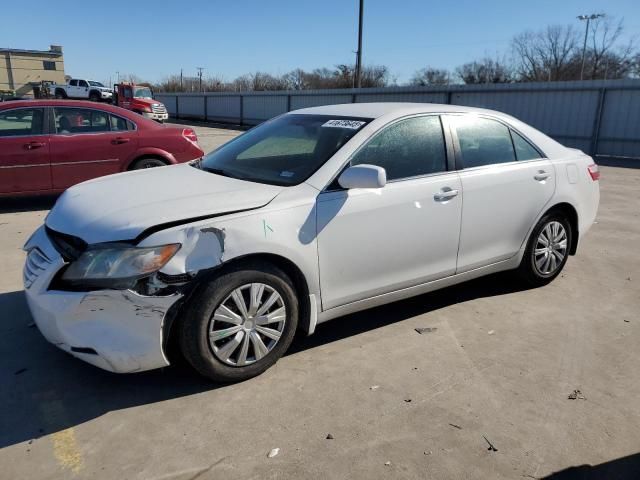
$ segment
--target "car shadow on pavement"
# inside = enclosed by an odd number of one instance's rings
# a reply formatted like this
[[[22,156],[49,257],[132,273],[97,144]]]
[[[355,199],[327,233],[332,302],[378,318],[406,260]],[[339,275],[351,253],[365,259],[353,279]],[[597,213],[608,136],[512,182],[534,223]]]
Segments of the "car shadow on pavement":
[[[78,360],[46,342],[32,322],[23,290],[0,294],[0,356],[2,360],[0,370],[0,448],[57,432],[84,423],[112,411],[191,395],[224,387],[204,379],[182,364],[154,371],[123,375],[106,372]],[[298,337],[287,354],[296,353],[391,324],[454,304],[480,297],[487,297],[515,292],[522,289],[508,275],[497,274],[463,284],[351,315],[337,321],[319,325],[314,336]]]
[[[0,214],[32,211],[47,210],[51,209],[55,203],[59,195],[41,195],[43,196],[23,197],[14,197],[0,198]]]
[[[628,456],[623,457],[596,465],[583,465],[571,467],[551,474],[545,477],[540,480],[598,480],[605,479],[628,480],[635,480],[640,479],[640,453],[636,453]]]

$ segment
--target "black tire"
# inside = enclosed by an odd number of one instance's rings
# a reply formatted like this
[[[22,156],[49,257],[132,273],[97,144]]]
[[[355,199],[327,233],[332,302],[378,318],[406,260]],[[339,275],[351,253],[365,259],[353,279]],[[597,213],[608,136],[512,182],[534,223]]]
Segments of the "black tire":
[[[202,375],[214,381],[228,383],[246,380],[262,373],[274,364],[289,348],[297,329],[299,310],[298,302],[292,282],[284,272],[267,262],[256,262],[235,267],[204,283],[196,290],[186,306],[179,328],[179,340],[181,351],[188,362]],[[286,319],[279,339],[272,349],[261,358],[249,364],[244,366],[231,366],[217,358],[209,341],[209,329],[212,316],[221,303],[236,289],[250,283],[262,283],[276,291],[280,296],[286,309]]]
[[[59,90],[56,90],[54,95],[56,99],[66,99],[67,97],[66,93],[62,90],[58,89]]]
[[[89,100],[94,102],[98,102],[101,100],[101,96],[98,92],[92,91],[89,96]]]
[[[139,159],[132,163],[130,170],[135,170],[142,169],[159,167],[168,165],[168,163],[163,160],[156,158],[150,157],[146,157],[148,158],[143,158]]]
[[[565,216],[558,212],[551,212],[544,215],[536,225],[533,230],[528,241],[526,249],[520,265],[517,270],[518,276],[528,285],[534,287],[543,286],[554,280],[562,271],[567,261],[571,247],[573,234],[571,224]],[[535,249],[538,243],[541,232],[549,225],[556,221],[564,228],[566,235],[566,244],[562,260],[558,262],[557,254],[555,257],[557,264],[553,271],[547,272],[541,270],[536,263]],[[555,253],[548,253],[551,257]]]

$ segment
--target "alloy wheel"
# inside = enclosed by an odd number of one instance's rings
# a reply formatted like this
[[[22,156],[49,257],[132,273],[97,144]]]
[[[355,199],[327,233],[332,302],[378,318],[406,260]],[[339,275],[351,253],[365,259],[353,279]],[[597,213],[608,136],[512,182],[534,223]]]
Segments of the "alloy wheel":
[[[539,234],[536,243],[534,251],[534,263],[536,268],[541,275],[548,276],[553,275],[561,266],[567,254],[568,240],[567,233],[563,225],[559,222],[554,220],[546,224]]]
[[[242,367],[257,362],[268,354],[278,343],[283,333],[287,317],[286,307],[281,295],[273,288],[263,283],[252,283],[243,285],[233,290],[220,304],[214,312],[209,325],[209,344],[215,356],[225,364],[237,367]]]

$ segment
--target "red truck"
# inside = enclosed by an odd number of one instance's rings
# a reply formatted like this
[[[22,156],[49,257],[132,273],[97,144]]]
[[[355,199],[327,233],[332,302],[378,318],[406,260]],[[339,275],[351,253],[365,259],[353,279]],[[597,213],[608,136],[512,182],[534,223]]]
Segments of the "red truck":
[[[158,101],[153,99],[153,92],[150,87],[127,82],[122,82],[114,85],[112,103],[120,107],[137,113],[147,118],[163,123],[169,117],[168,112],[164,104]]]

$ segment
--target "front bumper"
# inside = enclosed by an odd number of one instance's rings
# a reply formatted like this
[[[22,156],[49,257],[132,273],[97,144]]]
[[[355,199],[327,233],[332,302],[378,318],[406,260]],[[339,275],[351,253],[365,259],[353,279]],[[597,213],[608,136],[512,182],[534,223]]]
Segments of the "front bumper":
[[[111,100],[113,96],[113,93],[111,92],[101,91],[100,94],[101,94],[101,98],[107,100]]]
[[[167,312],[172,305],[182,297],[177,294],[164,297],[150,297],[140,295],[132,291],[108,290],[85,292],[55,291],[48,288],[54,276],[66,264],[48,239],[44,227],[39,227],[25,247],[28,253],[24,271],[25,291],[28,305],[37,326],[45,338],[56,346],[78,358],[103,369],[118,373],[127,373],[163,367],[169,364],[162,347],[163,328]]]
[[[146,112],[142,112],[142,115],[146,118],[154,120],[166,120],[170,117],[168,113],[158,113]]]

